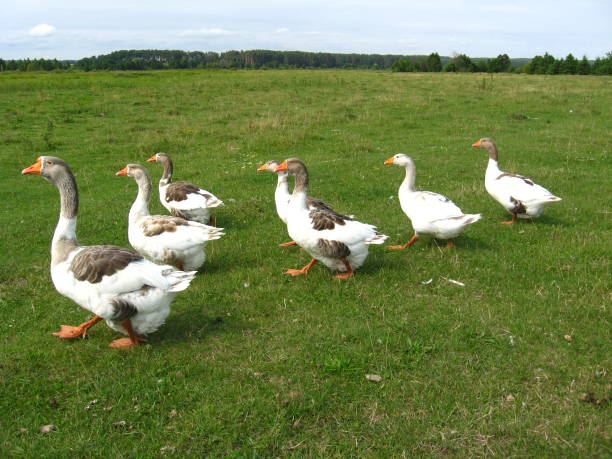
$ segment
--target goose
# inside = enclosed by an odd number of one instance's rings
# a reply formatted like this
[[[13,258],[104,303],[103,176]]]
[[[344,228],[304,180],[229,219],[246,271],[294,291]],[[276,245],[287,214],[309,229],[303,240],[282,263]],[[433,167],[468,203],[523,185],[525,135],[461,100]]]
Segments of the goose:
[[[312,267],[317,261],[321,261],[331,270],[340,272],[335,278],[340,279],[347,279],[354,276],[355,270],[361,267],[367,257],[369,244],[382,244],[388,236],[377,232],[375,226],[363,223],[332,211],[326,210],[309,209],[307,202],[307,196],[309,184],[309,177],[306,167],[302,161],[296,158],[289,158],[275,168],[275,172],[286,171],[295,176],[295,186],[287,209],[287,225],[289,234],[296,243],[310,254],[312,259],[303,269],[289,269],[284,273],[295,277],[299,275],[307,274]]]
[[[406,244],[389,246],[390,250],[406,249],[416,242],[423,233],[438,239],[447,240],[447,247],[454,248],[453,240],[469,225],[481,219],[481,214],[464,214],[459,207],[448,198],[440,194],[428,191],[415,191],[416,168],[413,159],[407,155],[399,153],[385,160],[384,164],[393,164],[405,168],[406,176],[399,188],[398,194],[401,208],[411,221],[414,231],[414,235]]]
[[[488,193],[512,214],[512,220],[500,223],[508,225],[515,223],[517,218],[528,219],[537,217],[541,215],[546,205],[562,200],[543,187],[537,184],[529,178],[516,174],[508,173],[500,170],[498,166],[498,151],[495,143],[491,138],[485,137],[473,143],[471,147],[479,147],[487,150],[489,157],[485,178],[485,187]]]
[[[202,266],[205,260],[205,253],[204,248],[208,241],[218,239],[223,235],[222,228],[213,227],[179,217],[172,216],[150,215],[148,207],[151,195],[151,182],[147,169],[137,164],[128,164],[125,168],[117,172],[116,176],[128,176],[134,178],[138,186],[138,193],[129,213],[128,237],[131,245],[141,254],[152,261],[158,263],[174,265],[181,270],[196,270]]]
[[[165,321],[170,311],[170,305],[177,292],[187,289],[196,272],[178,271],[167,265],[158,265],[145,259],[137,253],[127,249],[110,245],[83,246],[78,243],[76,233],[79,199],[76,181],[68,164],[60,158],[49,156],[41,156],[30,166],[22,170],[22,174],[40,175],[57,186],[61,203],[59,220],[53,236],[51,250],[51,277],[56,290],[95,315],[92,319],[75,327],[64,325],[54,335],[64,339],[68,339],[87,336],[90,327],[104,319],[111,329],[129,336],[111,341],[110,348],[130,348],[145,340],[140,336],[155,332]]]
[[[287,171],[276,172],[277,178],[277,184],[274,196],[277,214],[283,223],[287,224],[287,213],[289,202],[291,195],[289,191],[288,176],[289,175]],[[321,200],[307,196],[307,205],[310,210],[322,210],[333,211],[333,208],[328,204]],[[276,168],[281,164],[276,161],[270,160],[260,166],[257,170],[258,172],[267,171],[274,173]],[[279,244],[280,247],[287,247],[296,245],[296,241],[290,241],[290,242]]]
[[[164,171],[159,183],[159,195],[161,203],[172,215],[205,224],[210,224],[216,227],[216,218],[210,216],[210,209],[222,206],[225,206],[223,202],[211,193],[189,182],[184,181],[172,182],[173,166],[171,158],[167,154],[159,152],[147,159],[148,162],[157,162],[163,165]]]

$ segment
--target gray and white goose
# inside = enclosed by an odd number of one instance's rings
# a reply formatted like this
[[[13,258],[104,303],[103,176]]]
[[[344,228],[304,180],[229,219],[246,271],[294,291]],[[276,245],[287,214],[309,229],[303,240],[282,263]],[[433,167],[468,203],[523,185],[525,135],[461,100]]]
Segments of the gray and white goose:
[[[293,276],[306,274],[318,260],[325,264],[329,269],[341,272],[334,277],[341,279],[346,279],[354,276],[355,270],[361,267],[368,255],[368,249],[370,244],[382,244],[389,237],[378,232],[375,226],[357,221],[332,211],[309,209],[307,202],[309,179],[306,167],[302,161],[296,158],[286,159],[274,172],[287,171],[295,177],[295,186],[289,204],[287,214],[287,225],[289,234],[296,243],[310,254],[312,259],[303,269],[289,269],[284,273]]]
[[[541,215],[546,205],[562,200],[543,187],[537,184],[532,180],[521,175],[508,173],[500,170],[498,166],[498,152],[495,142],[490,138],[486,137],[475,142],[472,146],[482,148],[488,152],[489,158],[485,176],[485,187],[488,193],[504,207],[512,216],[512,220],[503,222],[501,224],[514,224],[518,218],[529,219],[537,217]]]
[[[95,315],[92,319],[77,326],[61,325],[61,330],[53,335],[66,339],[86,336],[90,327],[104,319],[110,328],[129,336],[111,341],[110,346],[116,348],[132,347],[144,340],[141,336],[156,331],[164,322],[170,311],[170,305],[177,292],[187,289],[196,272],[178,271],[167,265],[158,265],[145,259],[137,253],[127,249],[110,245],[83,246],[78,243],[76,233],[79,198],[76,181],[67,163],[60,158],[49,156],[40,156],[34,164],[23,170],[22,174],[40,175],[58,187],[61,203],[60,214],[53,238],[51,252],[51,276],[56,290]]]
[[[159,195],[161,204],[173,215],[189,220],[205,224],[216,225],[216,218],[210,215],[211,209],[225,205],[222,201],[211,193],[189,182],[184,181],[172,182],[173,167],[173,163],[168,154],[159,152],[150,157],[147,162],[157,162],[163,165],[163,174],[159,182]]]
[[[287,213],[291,194],[289,190],[288,177],[289,173],[285,171],[274,172],[280,163],[274,160],[269,160],[257,169],[259,172],[264,171],[275,173],[277,176],[277,184],[274,195],[277,214],[283,223],[287,224]],[[317,198],[307,197],[307,205],[310,210],[322,210],[334,212],[333,208],[325,202]],[[286,247],[296,245],[295,240],[278,245],[282,247]],[[348,219],[353,219],[353,216],[342,216]]]
[[[125,168],[117,172],[117,176],[128,176],[134,178],[138,186],[138,193],[129,213],[129,219],[128,236],[130,243],[138,252],[156,263],[169,264],[175,266],[181,270],[196,270],[202,266],[206,258],[204,249],[209,241],[218,239],[224,235],[223,229],[188,220],[181,217],[162,215],[151,215],[148,207],[151,196],[151,181],[147,170],[139,164],[128,164]]]

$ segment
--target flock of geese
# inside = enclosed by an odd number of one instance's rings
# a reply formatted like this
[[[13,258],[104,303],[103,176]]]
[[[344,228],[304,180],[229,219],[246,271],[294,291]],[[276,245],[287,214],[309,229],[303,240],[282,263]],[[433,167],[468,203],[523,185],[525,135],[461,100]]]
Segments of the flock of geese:
[[[139,191],[129,213],[128,238],[135,251],[111,245],[82,246],[77,242],[76,229],[79,199],[76,181],[68,164],[58,157],[41,156],[21,173],[40,175],[58,187],[61,203],[59,220],[53,236],[51,254],[51,277],[57,291],[94,314],[92,319],[77,326],[62,325],[56,336],[66,339],[85,337],[90,327],[103,319],[113,329],[127,336],[110,342],[112,348],[131,348],[144,340],[143,336],[156,331],[169,315],[171,303],[177,293],[187,288],[204,262],[206,244],[223,236],[223,228],[217,228],[211,210],[224,204],[210,192],[188,182],[172,182],[173,165],[169,155],[158,153],[147,160],[162,164],[164,170],[159,186],[160,201],[171,215],[151,215],[149,210],[152,188],[150,176],[145,168],[137,164],[129,164],[115,175],[134,178]],[[329,204],[308,195],[309,177],[305,164],[295,157],[281,162],[269,161],[257,169],[277,174],[275,200],[278,216],[286,225],[291,241],[279,245],[284,246],[298,245],[311,255],[311,261],[301,269],[290,269],[285,272],[292,276],[305,275],[318,260],[336,273],[338,279],[350,279],[367,258],[369,245],[383,243],[389,237],[377,231],[375,226],[357,221],[352,216],[338,213]],[[399,199],[402,209],[412,223],[414,234],[406,244],[392,246],[388,249],[407,249],[424,234],[447,241],[448,247],[454,247],[453,241],[467,226],[481,219],[481,214],[466,214],[446,196],[428,191],[417,191],[415,187],[416,170],[413,160],[405,154],[396,154],[383,162],[405,168],[406,176],[399,188]],[[512,224],[519,218],[528,219],[539,216],[547,204],[562,200],[526,177],[501,171],[498,167],[498,153],[495,143],[489,138],[483,138],[471,145],[488,150],[489,160],[485,178],[486,189],[513,217],[503,224]],[[288,175],[293,175],[295,180],[293,192],[289,191]]]

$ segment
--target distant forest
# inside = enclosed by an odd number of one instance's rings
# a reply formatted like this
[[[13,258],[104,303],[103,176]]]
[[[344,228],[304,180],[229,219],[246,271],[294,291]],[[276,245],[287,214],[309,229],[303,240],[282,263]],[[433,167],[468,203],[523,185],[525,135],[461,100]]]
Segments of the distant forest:
[[[387,69],[396,72],[483,72],[495,73],[508,72],[536,74],[549,74],[612,75],[612,52],[608,52],[605,57],[590,61],[585,57],[578,59],[571,54],[564,58],[558,59],[547,53],[543,56],[537,56],[532,59],[511,59],[506,53],[493,58],[471,58],[463,53],[452,57],[440,56],[436,53],[425,55],[354,54],[259,50],[217,52],[190,52],[175,50],[123,50],[78,60],[34,59],[4,60],[0,58],[0,71],[6,71],[133,70],[194,69],[218,68],[223,69],[304,69],[308,68]]]

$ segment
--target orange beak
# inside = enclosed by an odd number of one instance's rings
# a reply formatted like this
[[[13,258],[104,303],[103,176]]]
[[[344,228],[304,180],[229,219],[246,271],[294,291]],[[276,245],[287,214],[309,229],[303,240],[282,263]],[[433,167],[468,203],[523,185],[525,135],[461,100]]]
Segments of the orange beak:
[[[42,164],[41,158],[39,157],[34,164],[22,170],[21,174],[31,174],[40,175]]]
[[[265,164],[261,166],[256,170],[259,171],[266,171],[267,169],[267,165]]]
[[[283,163],[276,167],[274,171],[275,172],[287,171],[288,170],[287,166],[287,162],[286,159]]]
[[[471,147],[480,147],[481,145],[481,143],[479,139],[478,141],[477,141],[471,145],[473,146]]]
[[[157,162],[157,160],[156,155],[154,155],[148,159],[147,158],[147,162]]]
[[[390,164],[394,164],[394,157],[391,157],[387,159],[384,163],[385,165]]]
[[[125,168],[121,170],[116,173],[116,176],[127,176],[128,174],[128,167],[126,166]]]

